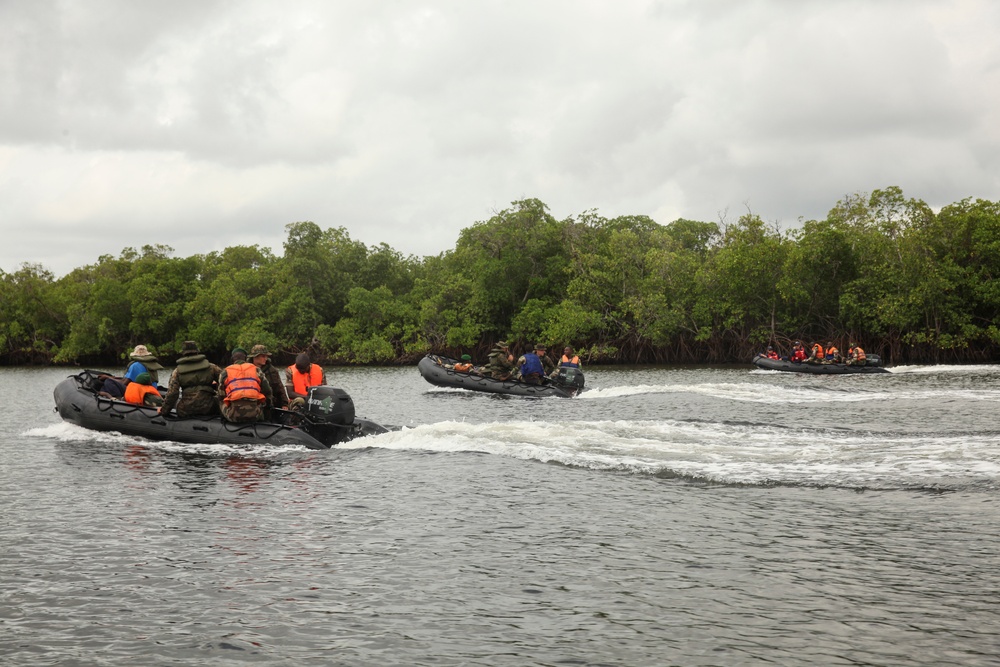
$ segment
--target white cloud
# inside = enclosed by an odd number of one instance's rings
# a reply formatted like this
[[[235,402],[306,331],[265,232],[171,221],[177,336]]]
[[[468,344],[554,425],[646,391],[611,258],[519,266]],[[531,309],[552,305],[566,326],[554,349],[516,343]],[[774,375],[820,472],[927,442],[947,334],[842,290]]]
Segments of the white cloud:
[[[990,29],[1000,23],[1000,7],[985,0],[801,2],[513,2],[341,3],[293,1],[140,3],[105,0],[85,3],[7,3],[0,5],[0,220],[13,239],[0,250],[0,268],[13,271],[21,261],[40,262],[59,274],[130,246],[165,243],[183,256],[254,242],[280,250],[286,223],[303,220],[347,228],[352,237],[372,245],[383,241],[406,254],[434,254],[453,246],[459,231],[519,198],[538,197],[560,218],[596,207],[602,215],[647,214],[664,223],[679,217],[714,221],[727,208],[737,214],[747,205],[764,217],[792,225],[796,219],[821,217],[846,193],[894,185],[936,207],[968,196],[999,199],[1000,51]]]

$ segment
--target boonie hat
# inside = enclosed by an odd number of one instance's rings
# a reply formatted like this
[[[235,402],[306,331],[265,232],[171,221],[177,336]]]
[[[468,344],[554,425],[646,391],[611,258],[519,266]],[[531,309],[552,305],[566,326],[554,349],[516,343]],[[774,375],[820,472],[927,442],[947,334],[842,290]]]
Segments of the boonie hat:
[[[135,357],[148,356],[152,356],[145,345],[139,344],[141,345],[136,345],[130,356]]]
[[[533,347],[535,351],[544,351],[547,349],[545,345],[541,344],[537,344]]]
[[[183,342],[181,350],[181,355],[191,355],[199,353],[198,344],[194,341],[189,340]]]
[[[266,346],[262,344],[258,344],[252,348],[249,357],[255,357],[261,355],[271,356]]]

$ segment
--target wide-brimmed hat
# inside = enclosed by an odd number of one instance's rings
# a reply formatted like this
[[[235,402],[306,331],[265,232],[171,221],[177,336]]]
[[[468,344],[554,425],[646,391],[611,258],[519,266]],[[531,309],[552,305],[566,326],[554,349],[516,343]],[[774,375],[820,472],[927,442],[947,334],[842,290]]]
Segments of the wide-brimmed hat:
[[[147,372],[142,372],[137,375],[134,381],[139,384],[144,385],[152,385],[152,380],[151,375]]]
[[[198,344],[194,341],[189,340],[183,342],[182,347],[180,353],[183,356],[199,354]]]
[[[546,351],[546,348],[547,349],[545,345],[539,343],[534,346],[534,350],[537,351]]]
[[[261,355],[271,356],[271,354],[268,350],[266,346],[262,344],[256,344],[251,350],[249,356],[252,358]]]
[[[134,350],[130,354],[131,357],[147,357],[152,356],[148,349],[145,345],[140,344],[135,346]]]
[[[503,348],[507,348],[509,347],[507,342],[501,340],[496,343],[496,347]]]

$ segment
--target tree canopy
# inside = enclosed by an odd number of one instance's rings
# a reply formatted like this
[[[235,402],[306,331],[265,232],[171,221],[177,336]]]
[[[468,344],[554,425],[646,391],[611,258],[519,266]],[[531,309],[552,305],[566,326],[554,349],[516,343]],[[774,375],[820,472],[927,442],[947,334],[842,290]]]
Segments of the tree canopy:
[[[380,364],[409,363],[428,352],[483,355],[501,337],[526,347],[538,341],[553,346],[573,345],[588,362],[672,363],[745,361],[767,343],[786,348],[792,339],[854,341],[894,362],[993,361],[1000,347],[1000,203],[967,199],[934,211],[920,200],[906,198],[897,186],[844,197],[826,216],[786,230],[749,211],[734,222],[704,222],[680,219],[663,226],[643,214],[606,218],[592,210],[558,221],[541,200],[524,199],[462,230],[453,249],[431,257],[405,256],[384,243],[371,247],[352,239],[344,227],[324,229],[308,220],[287,225],[283,256],[255,245],[178,259],[166,245],[125,248],[117,258],[107,255],[58,279],[41,265],[25,264],[10,273],[0,272],[0,359],[4,363],[115,363],[140,342],[169,360],[189,338],[220,358],[228,348],[262,343],[287,358],[304,349],[332,363]]]

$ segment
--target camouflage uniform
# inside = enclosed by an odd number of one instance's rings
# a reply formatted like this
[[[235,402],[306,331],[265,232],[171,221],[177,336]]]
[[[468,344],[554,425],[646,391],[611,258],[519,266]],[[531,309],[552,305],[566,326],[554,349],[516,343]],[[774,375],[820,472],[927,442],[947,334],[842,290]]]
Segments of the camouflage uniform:
[[[513,362],[508,359],[509,352],[507,344],[501,340],[494,346],[489,355],[487,364],[483,369],[484,374],[500,380],[508,379],[515,368]]]
[[[271,362],[270,353],[265,345],[259,344],[254,346],[248,356],[248,360],[256,365],[258,357],[262,355],[266,358],[264,364],[258,366],[271,388],[273,395],[273,404],[265,408],[263,416],[268,421],[275,421],[276,415],[272,415],[271,408],[289,409],[289,400],[278,369]]]
[[[222,370],[218,366],[207,361],[204,355],[197,353],[197,347],[192,353],[190,345],[185,343],[186,350],[178,360],[176,369],[170,375],[169,388],[160,411],[165,414],[176,406],[178,416],[185,417],[219,414],[219,408],[215,393],[215,382]]]
[[[265,403],[249,398],[235,400],[227,404],[224,400],[227,394],[226,389],[227,369],[222,370],[218,377],[218,397],[221,404],[221,411],[226,420],[233,422],[252,422],[261,420]],[[272,391],[270,385],[259,368],[256,368],[257,379],[260,385],[260,391],[265,397],[267,406],[272,405]]]

